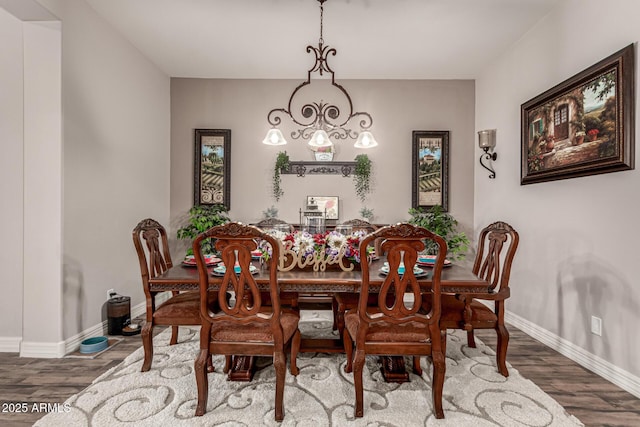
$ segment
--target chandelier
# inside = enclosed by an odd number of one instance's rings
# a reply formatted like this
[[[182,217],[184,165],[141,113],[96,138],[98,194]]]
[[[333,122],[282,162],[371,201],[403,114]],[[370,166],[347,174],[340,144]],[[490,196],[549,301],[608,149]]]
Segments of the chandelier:
[[[307,140],[310,147],[314,148],[332,146],[331,138],[336,140],[357,139],[353,147],[360,148],[368,148],[378,146],[377,142],[369,130],[372,124],[372,116],[366,112],[354,112],[353,105],[349,94],[344,87],[335,82],[335,75],[328,62],[329,55],[336,56],[336,49],[324,45],[323,34],[323,6],[326,0],[317,0],[320,4],[320,36],[317,47],[311,45],[307,46],[306,51],[315,55],[315,63],[312,68],[308,70],[307,79],[295,88],[290,97],[286,108],[275,108],[268,113],[267,119],[272,128],[268,131],[263,143],[269,145],[283,145],[287,142],[278,126],[282,123],[282,117],[287,117],[300,128],[291,132],[291,138]],[[334,100],[325,102],[324,100],[307,102],[300,100],[305,91],[309,90],[312,81],[311,77],[315,72],[322,76],[326,73],[330,76],[330,92],[339,102]],[[356,131],[348,127],[354,121],[358,122],[360,130]]]

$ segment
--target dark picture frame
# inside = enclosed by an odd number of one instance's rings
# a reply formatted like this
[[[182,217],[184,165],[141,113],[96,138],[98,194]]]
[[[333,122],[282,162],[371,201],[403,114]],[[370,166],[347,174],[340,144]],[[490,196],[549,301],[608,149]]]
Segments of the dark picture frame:
[[[635,131],[634,48],[633,43],[521,105],[521,185],[634,169]]]
[[[441,205],[444,211],[448,211],[449,151],[449,131],[435,131],[413,130],[412,135],[412,208],[427,208],[437,205]]]
[[[223,205],[228,211],[230,208],[230,176],[231,152],[230,148],[231,140],[231,129],[195,129],[195,150],[194,173],[194,205]]]

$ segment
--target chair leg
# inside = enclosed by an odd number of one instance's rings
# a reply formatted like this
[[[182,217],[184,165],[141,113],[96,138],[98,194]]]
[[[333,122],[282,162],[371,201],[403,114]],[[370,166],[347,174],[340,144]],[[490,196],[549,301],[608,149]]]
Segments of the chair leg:
[[[292,375],[297,376],[299,373],[299,369],[297,366],[297,356],[299,351],[301,339],[301,333],[297,329],[292,338],[291,347],[291,352],[290,371]]]
[[[476,345],[474,337],[474,333],[473,329],[467,331],[467,336],[468,346],[472,348],[476,348]]]
[[[345,373],[351,373],[353,369],[353,343],[349,334],[346,328],[343,333],[343,342],[346,355],[346,364],[344,370]]]
[[[273,363],[276,373],[275,407],[275,421],[282,421],[284,417],[283,399],[286,370],[286,357],[283,351],[279,350],[274,352],[274,356]]]
[[[213,355],[210,355],[208,359],[207,360],[207,373],[210,373],[215,372],[215,368],[213,364]]]
[[[353,368],[353,372],[355,389],[355,404],[354,415],[356,418],[363,417],[363,369],[365,362],[365,354],[364,350],[356,349]]]
[[[432,351],[433,368],[433,372],[432,395],[434,411],[436,418],[440,419],[444,418],[443,404],[442,403],[443,387],[445,376],[446,364],[444,355],[442,351]]]
[[[174,345],[177,344],[178,340],[178,326],[174,326],[176,325],[172,326],[172,332],[170,341],[170,345]]]
[[[231,368],[232,362],[232,356],[230,355],[225,355],[225,364],[223,369],[223,373],[228,374]]]
[[[153,327],[152,322],[147,321],[143,327],[141,332],[141,336],[143,345],[144,353],[143,366],[142,364],[141,372],[149,371],[152,362],[153,356],[153,345],[152,340],[153,334]]]
[[[208,399],[208,378],[206,370],[207,370],[207,360],[210,359],[209,349],[201,349],[199,354],[195,361],[194,366],[197,389],[197,404],[195,414],[195,416],[203,416],[206,412],[206,407]]]
[[[332,297],[332,307],[333,321],[332,330],[334,331],[338,330],[338,324],[337,320],[338,312],[338,304],[336,298],[334,297],[336,296]]]
[[[413,356],[413,369],[415,374],[421,376],[423,372],[423,371],[420,364],[420,357],[418,356]]]
[[[505,377],[509,376],[508,370],[506,364],[506,358],[509,339],[509,335],[508,331],[504,325],[496,325],[497,338],[496,361],[499,372]]]

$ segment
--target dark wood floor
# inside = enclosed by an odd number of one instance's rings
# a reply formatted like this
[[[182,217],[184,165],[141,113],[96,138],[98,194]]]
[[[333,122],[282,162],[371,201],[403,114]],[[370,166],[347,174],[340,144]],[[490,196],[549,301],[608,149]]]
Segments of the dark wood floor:
[[[640,426],[640,400],[533,339],[511,326],[511,338],[509,346],[508,361],[525,377],[531,380],[550,395],[587,426]],[[48,402],[62,404],[66,399],[87,387],[97,376],[120,363],[123,359],[141,345],[140,335],[131,337],[124,337],[124,341],[93,359],[45,359],[21,358],[15,353],[0,353],[0,401],[2,408],[0,415],[0,425],[15,426],[29,426],[46,413],[31,412],[34,403]],[[493,331],[478,331],[477,337],[495,349],[495,338]],[[7,413],[10,403],[28,403],[28,413]]]

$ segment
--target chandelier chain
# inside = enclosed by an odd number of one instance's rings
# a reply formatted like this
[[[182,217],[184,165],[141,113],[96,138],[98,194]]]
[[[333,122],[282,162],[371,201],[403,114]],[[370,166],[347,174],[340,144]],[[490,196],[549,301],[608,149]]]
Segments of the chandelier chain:
[[[318,0],[320,4],[320,34],[319,43],[321,46],[324,42],[323,37],[323,5],[326,0]]]

